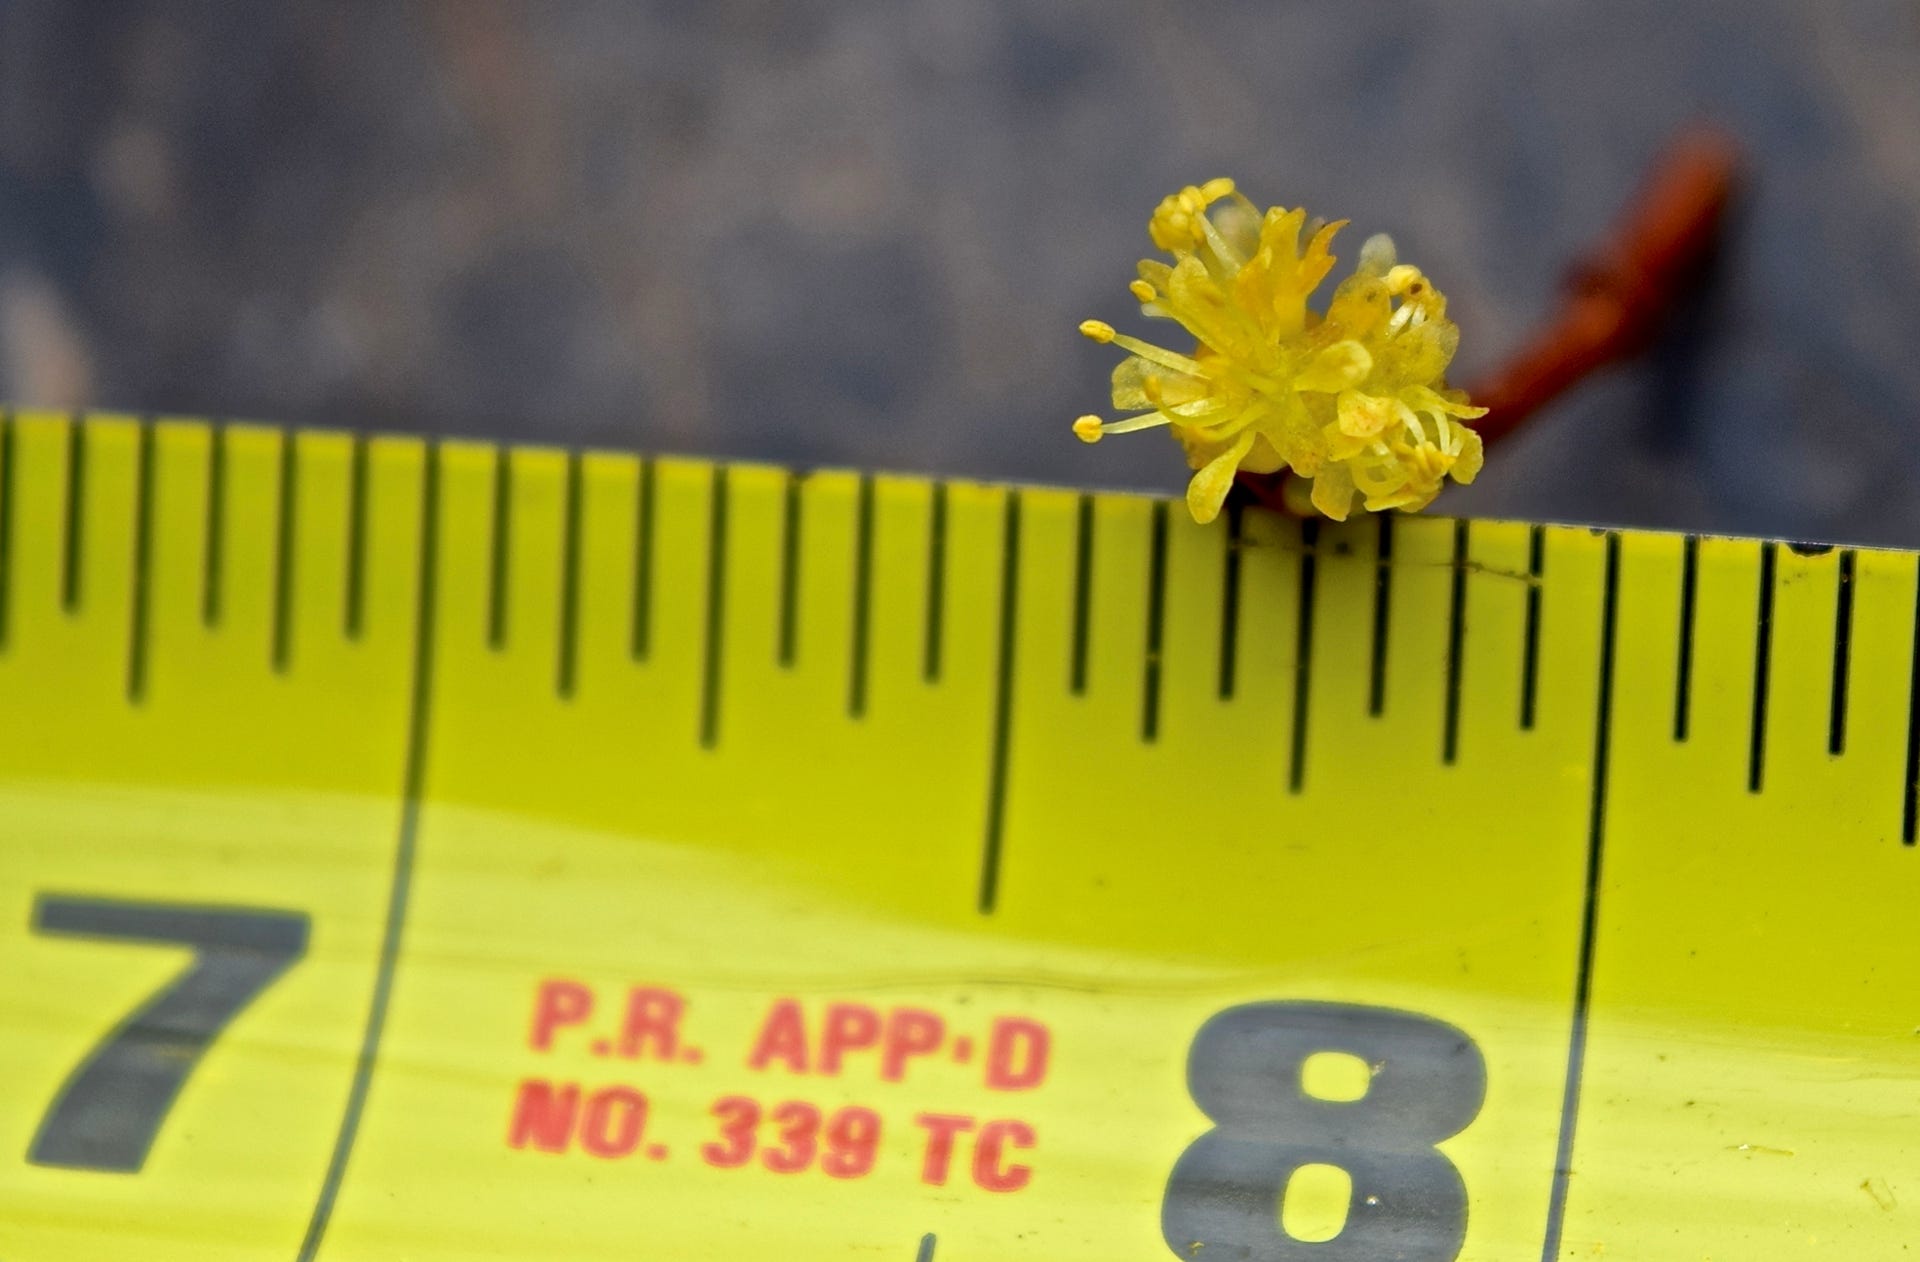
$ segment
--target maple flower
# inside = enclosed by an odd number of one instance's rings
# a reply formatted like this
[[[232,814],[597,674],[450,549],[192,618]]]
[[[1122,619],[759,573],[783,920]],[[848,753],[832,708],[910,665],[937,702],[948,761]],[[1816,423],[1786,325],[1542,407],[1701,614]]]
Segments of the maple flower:
[[[1309,308],[1308,299],[1334,267],[1330,243],[1347,221],[1309,224],[1304,209],[1271,208],[1263,215],[1225,178],[1185,188],[1160,202],[1148,226],[1152,241],[1173,261],[1142,260],[1130,289],[1146,316],[1176,321],[1198,344],[1188,355],[1121,334],[1105,321],[1087,320],[1079,328],[1086,337],[1130,352],[1112,373],[1113,405],[1136,414],[1111,421],[1084,415],[1072,427],[1083,441],[1165,425],[1179,441],[1194,471],[1185,496],[1192,516],[1203,524],[1217,516],[1237,470],[1266,474],[1287,468],[1311,482],[1311,503],[1329,518],[1345,519],[1357,493],[1366,510],[1420,509],[1433,500],[1446,477],[1469,484],[1482,466],[1482,440],[1465,422],[1486,414],[1443,380],[1458,343],[1458,327],[1445,317],[1445,298],[1417,268],[1398,262],[1391,238],[1380,234],[1364,242],[1355,271],[1336,287],[1324,313]]]

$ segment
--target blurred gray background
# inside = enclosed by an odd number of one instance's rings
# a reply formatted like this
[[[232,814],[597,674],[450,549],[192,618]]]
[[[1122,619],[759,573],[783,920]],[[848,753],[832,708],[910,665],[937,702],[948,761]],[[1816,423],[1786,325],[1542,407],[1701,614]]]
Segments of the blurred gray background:
[[[1074,333],[1088,315],[1140,327],[1125,289],[1156,199],[1183,183],[1230,173],[1253,198],[1352,219],[1342,270],[1364,234],[1385,230],[1448,291],[1465,336],[1456,381],[1498,362],[1550,310],[1561,267],[1613,217],[1664,138],[1687,119],[1717,119],[1748,146],[1753,172],[1718,283],[1655,355],[1588,385],[1497,451],[1479,486],[1440,501],[1450,511],[1920,545],[1920,4],[1858,0],[1431,1],[1387,4],[742,0],[241,3],[236,0],[0,0],[0,400],[180,412],[1162,490],[1185,480],[1177,449],[1156,434],[1084,448],[1068,433],[1073,415],[1102,408],[1113,354]]]

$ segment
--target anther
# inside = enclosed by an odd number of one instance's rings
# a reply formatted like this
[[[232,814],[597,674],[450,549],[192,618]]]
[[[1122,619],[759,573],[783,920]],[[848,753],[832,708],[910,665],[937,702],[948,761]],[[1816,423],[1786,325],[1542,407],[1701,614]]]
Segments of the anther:
[[[1116,335],[1115,329],[1109,324],[1102,321],[1089,319],[1080,323],[1079,330],[1085,337],[1098,343],[1104,344],[1112,341]]]
[[[1101,419],[1096,415],[1088,414],[1075,419],[1072,427],[1074,434],[1084,442],[1091,444],[1099,441],[1104,428]]]

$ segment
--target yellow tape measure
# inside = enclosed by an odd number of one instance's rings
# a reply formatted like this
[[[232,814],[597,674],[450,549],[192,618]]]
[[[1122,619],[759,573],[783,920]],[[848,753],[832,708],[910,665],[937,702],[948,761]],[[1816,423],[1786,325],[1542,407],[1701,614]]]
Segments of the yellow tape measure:
[[[1920,865],[1914,842],[1916,558],[1902,553],[1406,517],[1316,527],[1258,513],[1205,529],[1147,498],[252,428],[20,415],[0,431],[0,1260],[47,1259],[1087,1259],[1878,1259],[1920,1239]]]

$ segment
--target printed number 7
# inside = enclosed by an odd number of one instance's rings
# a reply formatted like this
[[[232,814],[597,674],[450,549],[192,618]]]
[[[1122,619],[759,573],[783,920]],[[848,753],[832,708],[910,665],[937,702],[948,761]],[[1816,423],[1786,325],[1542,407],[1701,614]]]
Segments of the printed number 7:
[[[139,1172],[169,1107],[213,1039],[250,1001],[305,953],[310,922],[304,913],[257,908],[231,909],[121,901],[47,894],[36,899],[32,927],[38,933],[189,947],[196,953],[189,967],[108,1033],[69,1076],[47,1112],[29,1150],[28,1161],[42,1165],[121,1172]]]

